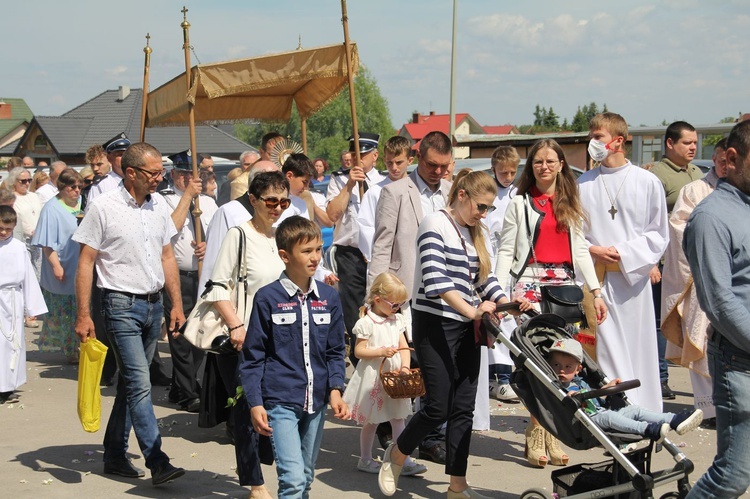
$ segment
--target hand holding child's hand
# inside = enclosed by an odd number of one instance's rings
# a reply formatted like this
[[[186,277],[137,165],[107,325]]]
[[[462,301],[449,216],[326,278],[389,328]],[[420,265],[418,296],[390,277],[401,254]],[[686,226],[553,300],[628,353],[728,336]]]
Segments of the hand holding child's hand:
[[[335,418],[343,420],[349,420],[351,417],[351,413],[347,404],[343,400],[339,391],[337,390],[332,390],[330,397],[330,404],[333,410],[334,416]]]
[[[256,406],[251,408],[251,418],[252,424],[254,429],[259,435],[270,436],[273,431],[268,422],[267,412],[263,406]]]

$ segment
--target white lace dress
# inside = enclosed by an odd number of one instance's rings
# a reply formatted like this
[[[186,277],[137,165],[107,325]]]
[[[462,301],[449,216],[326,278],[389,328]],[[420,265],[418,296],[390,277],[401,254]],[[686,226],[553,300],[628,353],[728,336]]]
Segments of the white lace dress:
[[[411,404],[409,399],[393,399],[389,397],[383,388],[380,380],[379,373],[382,357],[377,358],[360,360],[355,371],[346,388],[344,395],[344,400],[351,409],[352,419],[359,424],[371,423],[376,424],[394,419],[404,419],[411,414]],[[406,329],[406,319],[399,313],[390,319],[381,317],[370,311],[356,323],[353,331],[357,338],[368,339],[367,348],[379,348],[385,346],[398,347],[400,337]],[[401,366],[400,352],[387,360],[383,368],[384,372],[399,370]]]

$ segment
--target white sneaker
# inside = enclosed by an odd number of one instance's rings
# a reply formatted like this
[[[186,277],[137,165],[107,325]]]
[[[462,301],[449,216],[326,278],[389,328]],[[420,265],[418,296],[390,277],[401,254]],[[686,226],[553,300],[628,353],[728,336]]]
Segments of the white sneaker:
[[[358,460],[357,469],[360,471],[367,473],[374,474],[378,474],[381,467],[381,463],[372,459],[364,460],[360,459]]]
[[[408,459],[404,464],[402,468],[401,475],[406,476],[412,476],[424,473],[427,471],[427,467],[424,465],[410,459]]]
[[[493,394],[496,399],[502,401],[515,401],[519,400],[519,398],[513,389],[509,384],[498,385]]]

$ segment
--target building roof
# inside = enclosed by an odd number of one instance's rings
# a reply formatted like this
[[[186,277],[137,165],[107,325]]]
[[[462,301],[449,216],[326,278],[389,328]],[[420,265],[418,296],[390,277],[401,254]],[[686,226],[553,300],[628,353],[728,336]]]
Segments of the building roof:
[[[58,155],[83,155],[91,145],[103,143],[123,130],[133,142],[139,139],[142,90],[125,88],[117,90],[107,90],[60,116],[39,116],[35,118],[19,144],[23,143],[35,124],[40,128]],[[197,152],[229,155],[238,154],[252,147],[217,127],[205,125],[196,127]],[[146,128],[145,140],[156,147],[164,156],[190,149],[189,132],[188,126]],[[18,146],[14,152],[18,154]]]
[[[498,126],[484,126],[483,128],[486,134],[500,135],[517,134],[518,132],[517,128],[513,125],[500,125]]]
[[[20,124],[24,122],[28,123],[33,119],[33,114],[29,107],[23,99],[17,98],[1,98],[0,100],[10,107],[11,116],[6,118],[0,118],[0,139],[10,132]]]
[[[413,122],[404,124],[399,134],[403,136],[405,132],[413,140],[418,142],[431,131],[440,131],[448,135],[450,132],[450,114],[435,114],[431,112],[429,115],[414,114]],[[484,129],[467,113],[460,113],[455,115],[455,126],[457,127],[465,120],[469,120],[470,133],[484,133]]]

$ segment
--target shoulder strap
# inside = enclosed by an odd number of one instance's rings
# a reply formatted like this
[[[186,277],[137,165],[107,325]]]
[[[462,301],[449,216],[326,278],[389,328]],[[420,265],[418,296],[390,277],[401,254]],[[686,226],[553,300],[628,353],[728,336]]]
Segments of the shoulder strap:
[[[240,238],[238,246],[238,268],[235,301],[236,299],[235,307],[238,317],[244,321],[244,317],[246,305],[247,285],[246,247],[245,242],[246,237],[244,229],[240,226],[235,227],[240,231]]]

